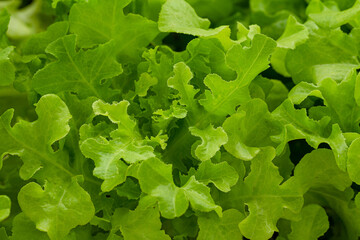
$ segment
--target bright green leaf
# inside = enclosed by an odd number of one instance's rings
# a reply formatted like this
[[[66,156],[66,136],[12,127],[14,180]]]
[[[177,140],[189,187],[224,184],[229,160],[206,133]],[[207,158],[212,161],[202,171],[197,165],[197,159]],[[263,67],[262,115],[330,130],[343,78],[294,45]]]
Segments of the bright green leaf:
[[[172,32],[188,34],[196,36],[209,36],[218,34],[225,27],[221,27],[214,29],[208,29],[210,25],[210,21],[207,19],[199,18],[192,6],[184,0],[167,0],[163,5],[159,17],[159,23],[158,21],[160,31],[165,32]]]
[[[333,124],[331,127],[331,131],[329,134],[328,127],[330,118],[323,118],[319,121],[311,119],[307,116],[305,109],[296,110],[290,100],[285,100],[272,114],[274,118],[281,122],[284,126],[283,132],[279,138],[282,139],[282,144],[278,146],[277,151],[281,153],[286,142],[297,139],[306,139],[309,145],[316,148],[323,142],[327,143],[333,150],[338,165],[342,170],[346,170],[346,154],[348,146],[346,144],[345,139],[338,124]]]
[[[189,84],[189,82],[193,77],[193,75],[190,69],[185,63],[181,62],[174,65],[174,76],[168,79],[167,83],[169,87],[176,89],[179,92],[180,98],[179,102],[184,105],[186,105],[189,109],[194,110],[194,108],[196,108],[195,96],[199,90],[195,90],[193,86]]]
[[[10,215],[11,201],[9,197],[5,195],[0,195],[0,222],[7,218]]]
[[[248,207],[250,213],[239,225],[242,234],[249,239],[269,239],[277,229],[276,224],[279,219],[285,216],[286,211],[290,211],[294,213],[300,212],[303,202],[302,196],[298,188],[290,187],[285,185],[281,185],[282,179],[277,169],[272,162],[272,160],[275,156],[275,150],[270,147],[263,149],[251,162],[251,171],[244,181],[245,190],[244,191],[245,203]]]
[[[23,211],[32,221],[36,223],[36,228],[42,231],[47,232],[51,240],[61,240],[68,234],[71,229],[79,225],[85,225],[91,220],[94,215],[95,211],[93,204],[89,195],[86,191],[79,186],[76,179],[74,179],[68,183],[63,182],[59,183],[46,182],[44,189],[39,185],[33,182],[26,185],[20,190],[18,198],[19,199],[19,203]]]
[[[258,74],[265,70],[269,67],[269,62],[270,54],[274,51],[276,46],[276,42],[270,38],[264,35],[260,34],[256,34],[253,39],[250,47],[242,47],[239,43],[230,48],[226,55],[226,61],[229,66],[230,67],[237,72],[238,75],[236,81],[238,81],[238,88],[243,86],[247,86]]]
[[[95,96],[99,98],[107,98],[113,94],[113,91],[109,90],[110,81],[101,82],[104,80],[117,76],[123,71],[120,64],[116,60],[114,54],[115,44],[111,42],[90,50],[76,52],[75,47],[76,39],[76,35],[69,35],[60,38],[49,45],[46,49],[47,52],[55,56],[58,60],[47,65],[35,74],[33,80],[33,86],[37,92],[42,94],[51,93],[72,92],[76,92],[79,96],[84,97]]]
[[[246,104],[241,106],[238,110],[238,112],[232,115],[223,122],[223,127],[227,134],[229,139],[227,143],[224,146],[227,151],[236,157],[245,160],[251,160],[260,151],[260,147],[275,145],[271,138],[272,135],[276,135],[280,133],[280,127],[279,123],[275,121],[268,111],[266,103],[259,99],[253,99]]]
[[[328,218],[325,211],[321,206],[317,205],[307,205],[302,209],[301,214],[301,221],[293,221],[291,224],[292,232],[288,235],[289,240],[316,240],[326,232],[329,227],[329,223]]]
[[[198,219],[199,226],[200,230],[197,240],[218,240],[239,239],[243,239],[239,229],[238,225],[240,221],[244,219],[244,215],[238,211],[234,209],[230,209],[223,212],[222,219],[213,212],[205,214],[200,215]]]
[[[52,42],[66,35],[68,31],[69,26],[68,22],[57,22],[51,25],[50,25],[46,31],[33,36],[22,46],[22,50],[25,55],[45,54],[45,50],[48,45]]]
[[[0,135],[2,143],[0,146],[0,154],[2,159],[7,154],[17,155],[21,157],[24,163],[19,172],[21,178],[28,180],[38,171],[42,168],[54,167],[59,171],[68,176],[74,175],[68,170],[67,163],[67,155],[62,151],[54,152],[51,147],[52,144],[66,136],[70,130],[68,123],[71,116],[65,103],[56,95],[44,95],[39,101],[36,106],[36,111],[38,115],[38,120],[31,122],[21,121],[12,127],[10,125],[13,115],[13,110],[6,111],[0,118]]]
[[[212,183],[220,190],[224,192],[226,192],[230,191],[230,188],[235,185],[238,180],[239,176],[235,169],[230,166],[227,162],[223,162],[216,164],[214,164],[209,160],[201,163],[197,171],[196,172],[195,176],[198,181],[203,183],[205,184]]]
[[[210,125],[204,129],[199,129],[195,127],[189,127],[189,129],[192,135],[196,136],[201,138],[201,144],[200,144],[196,147],[195,152],[196,156],[202,161],[204,161],[208,160],[214,156],[220,149],[221,146],[225,144],[228,140],[228,138],[224,130],[220,127],[216,128],[216,129],[211,125]]]
[[[116,209],[111,221],[114,226],[119,226],[121,232],[125,239],[130,240],[146,239],[151,240],[170,240],[171,238],[165,234],[164,230],[161,230],[161,224],[159,211],[157,207],[148,207],[144,209],[138,206],[134,211],[130,211],[127,209],[122,208],[120,209]]]
[[[349,148],[348,153],[348,157],[347,168],[349,176],[350,177],[352,181],[357,182],[355,183],[360,184],[360,138],[357,138],[357,139],[353,141]]]
[[[309,32],[308,34],[308,29],[303,25],[298,22],[297,21],[294,17],[290,15],[287,21],[287,24],[284,32],[281,36],[277,41],[278,47],[284,48],[295,49],[296,46],[301,44],[305,42],[308,38]]]
[[[204,80],[204,84],[212,91],[205,90],[205,99],[201,99],[199,102],[205,109],[209,113],[220,117],[224,117],[235,112],[236,107],[241,104],[245,103],[251,99],[250,97],[249,90],[247,86],[239,87],[239,81],[226,81],[222,79],[219,75],[215,74],[208,74]]]
[[[343,25],[352,21],[359,15],[360,11],[360,1],[356,0],[352,7],[343,11],[335,11],[329,8],[319,0],[312,0],[309,5],[307,9],[307,13],[310,19],[314,20],[319,26],[326,28],[337,28]]]
[[[138,55],[138,50],[148,45],[158,34],[157,24],[154,22],[139,15],[130,13],[126,15],[124,13],[124,9],[132,0],[109,0],[105,2],[101,0],[90,0],[90,1],[74,4],[71,9],[69,17],[70,27],[70,31],[78,35],[79,37],[79,45],[86,48],[91,47],[97,44],[102,44],[114,39],[117,47],[111,50],[123,56],[129,56],[133,58]]]

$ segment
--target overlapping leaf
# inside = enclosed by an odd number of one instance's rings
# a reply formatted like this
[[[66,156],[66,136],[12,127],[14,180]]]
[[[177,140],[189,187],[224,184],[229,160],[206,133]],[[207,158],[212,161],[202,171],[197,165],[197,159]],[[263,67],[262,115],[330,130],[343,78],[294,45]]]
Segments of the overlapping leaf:
[[[125,181],[127,174],[128,165],[136,162],[148,159],[155,156],[152,147],[146,144],[137,129],[136,122],[131,119],[127,112],[127,110],[130,102],[124,101],[110,105],[101,101],[98,101],[93,104],[93,108],[96,115],[103,115],[108,117],[112,122],[117,124],[118,128],[110,133],[111,140],[108,140],[102,136],[90,137],[84,140],[81,145],[81,150],[85,156],[94,160],[95,164],[94,175],[104,180],[102,187],[102,191],[110,191],[116,186]],[[88,131],[91,131],[91,127],[86,132],[84,131],[83,135]]]
[[[115,46],[113,42],[108,43],[91,50],[76,52],[75,48],[76,40],[76,35],[69,35],[58,39],[49,45],[45,51],[55,56],[58,60],[49,64],[35,74],[33,80],[33,86],[35,90],[42,94],[68,92],[74,92],[83,97],[94,96],[100,98],[107,98],[115,93],[108,88],[112,81],[105,81],[105,80],[116,76],[123,72],[121,66],[116,60],[114,53]]]
[[[13,110],[6,111],[0,118],[0,131],[2,142],[0,146],[0,151],[2,159],[7,154],[18,155],[22,159],[24,164],[21,168],[19,173],[22,178],[27,180],[33,176],[39,169],[53,168],[65,175],[72,176],[73,174],[67,167],[68,156],[61,150],[54,152],[51,145],[57,141],[65,137],[69,131],[69,127],[68,122],[71,116],[64,102],[57,95],[46,95],[41,98],[37,104],[36,111],[38,115],[38,120],[31,122],[22,121],[16,124],[12,128],[10,125],[13,114]]]
[[[76,3],[71,9],[69,17],[70,26],[70,30],[79,36],[79,45],[83,47],[91,47],[97,44],[102,44],[114,39],[116,44],[118,47],[112,50],[113,51],[121,55],[136,58],[140,49],[147,46],[158,34],[157,24],[154,22],[139,15],[130,13],[126,15],[124,13],[124,9],[132,0],[111,0],[104,2],[100,0],[92,0],[88,2]]]
[[[271,161],[275,156],[275,150],[269,147],[262,150],[252,161],[250,174],[245,178],[244,183],[245,191],[244,189],[242,198],[245,198],[245,203],[248,207],[250,213],[239,225],[241,231],[244,236],[251,239],[269,239],[277,229],[276,224],[280,218],[286,216],[286,211],[290,211],[297,214],[300,210],[303,203],[302,195],[298,188],[291,188],[284,185],[280,185],[282,178],[276,168]]]
[[[171,165],[168,165],[155,158],[153,158],[143,162],[139,169],[138,177],[142,191],[157,199],[159,203],[159,208],[162,216],[166,218],[173,218],[178,217],[184,214],[190,204],[193,209],[204,212],[209,212],[214,210],[221,216],[221,207],[216,205],[210,195],[210,189],[203,184],[197,181],[194,176],[190,178],[186,184],[181,187],[177,187],[174,183],[171,172]]]
[[[69,232],[73,228],[77,226],[86,224],[91,220],[94,215],[94,207],[89,194],[83,189],[79,185],[76,179],[72,179],[72,181],[68,183],[62,182],[58,183],[46,182],[44,189],[39,185],[33,182],[24,186],[19,193],[19,203],[23,211],[36,225],[37,229],[48,233],[51,240],[59,240],[64,238]]]

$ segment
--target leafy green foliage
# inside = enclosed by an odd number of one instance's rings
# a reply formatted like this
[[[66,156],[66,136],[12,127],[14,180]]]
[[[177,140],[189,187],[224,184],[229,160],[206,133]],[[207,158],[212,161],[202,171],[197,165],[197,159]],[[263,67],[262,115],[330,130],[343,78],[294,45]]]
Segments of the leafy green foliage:
[[[19,203],[23,211],[31,220],[35,222],[37,229],[47,232],[51,240],[52,239],[61,239],[67,235],[71,229],[79,225],[84,225],[90,221],[94,214],[94,208],[88,193],[79,186],[76,180],[72,180],[70,183],[59,186],[55,183],[46,183],[43,190],[40,185],[34,183],[30,183],[24,186],[19,193]]]
[[[0,213],[0,221],[1,221],[7,218],[10,214],[11,201],[10,198],[4,195],[1,195],[0,198],[0,204],[1,208]]]
[[[293,221],[291,227],[292,231],[289,235],[289,239],[317,239],[325,233],[329,227],[329,224],[325,210],[321,206],[317,205],[308,205],[302,209],[301,216],[301,220],[297,222]]]
[[[122,72],[122,69],[120,64],[116,62],[113,52],[115,47],[111,42],[107,44],[86,52],[81,51],[76,53],[75,49],[76,39],[76,35],[69,35],[52,42],[45,50],[58,58],[58,61],[48,65],[44,68],[37,72],[33,79],[33,87],[40,93],[44,94],[49,93],[70,92],[74,92],[83,97],[94,96],[101,98],[113,94],[107,90],[108,84],[101,81],[116,76]],[[103,64],[98,64],[100,62]]]
[[[217,239],[283,240],[308,239],[336,239],[357,240],[360,236],[360,83],[359,67],[360,43],[360,0],[160,0],[46,0],[40,1],[10,0],[0,2],[0,240],[68,240]]]
[[[160,230],[161,226],[161,222],[159,216],[159,212],[156,207],[148,206],[140,206],[133,211],[129,211],[129,209],[122,208],[116,209],[112,217],[113,231],[114,232],[119,228],[126,239],[151,239],[168,240],[171,238],[162,230]],[[139,231],[139,229],[143,229],[143,231]]]

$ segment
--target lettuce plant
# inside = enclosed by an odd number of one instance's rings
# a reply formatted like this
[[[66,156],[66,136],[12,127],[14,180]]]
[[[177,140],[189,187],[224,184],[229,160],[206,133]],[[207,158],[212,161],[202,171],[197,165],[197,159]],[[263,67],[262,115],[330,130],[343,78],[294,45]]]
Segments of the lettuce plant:
[[[0,3],[0,240],[95,240],[184,239],[215,240],[242,239],[263,240],[267,239],[288,240],[338,239],[357,240],[360,236],[360,80],[358,73],[360,49],[360,0],[60,0],[41,0],[27,1],[7,0]]]

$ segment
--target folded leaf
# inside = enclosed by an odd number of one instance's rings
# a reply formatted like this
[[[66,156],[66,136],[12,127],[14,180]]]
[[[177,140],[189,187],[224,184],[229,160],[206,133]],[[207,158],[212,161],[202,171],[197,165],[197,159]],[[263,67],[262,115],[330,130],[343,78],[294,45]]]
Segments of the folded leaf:
[[[193,86],[189,84],[189,82],[193,77],[193,75],[190,69],[185,63],[181,62],[174,65],[174,76],[168,79],[167,83],[169,87],[176,89],[179,93],[180,98],[179,102],[184,105],[185,105],[191,110],[196,111],[196,105],[195,96],[199,90],[195,90]]]
[[[108,104],[100,100],[93,103],[93,107],[95,115],[103,115],[108,117],[112,122],[117,124],[118,128],[110,132],[111,139],[109,140],[101,136],[89,137],[85,139],[82,137],[83,140],[80,146],[82,153],[87,157],[92,159],[95,163],[95,168],[93,172],[94,176],[103,179],[104,181],[101,187],[102,191],[106,192],[111,190],[118,185],[124,182],[126,179],[128,168],[127,164],[131,164],[151,158],[155,156],[153,152],[154,150],[152,146],[147,145],[145,141],[141,136],[137,128],[136,122],[131,119],[127,112],[129,102],[125,101],[125,100],[118,103]],[[83,129],[82,135],[88,135],[96,126]]]
[[[219,76],[215,74],[208,74],[204,80],[204,84],[212,91],[205,90],[205,99],[199,99],[200,104],[204,107],[207,112],[215,116],[224,117],[235,112],[236,107],[250,100],[250,95],[248,87],[249,86],[239,87],[239,81],[231,81],[229,82],[224,80]]]
[[[210,125],[204,129],[199,129],[195,127],[190,127],[189,129],[192,135],[196,136],[201,138],[201,144],[200,144],[196,147],[195,152],[196,156],[202,161],[204,161],[208,160],[214,156],[220,149],[221,146],[225,144],[228,140],[228,138],[225,132],[222,128],[223,127],[219,127],[215,129],[212,125]]]
[[[195,176],[198,181],[201,182],[205,184],[212,183],[220,190],[224,192],[226,192],[230,191],[230,188],[235,185],[238,180],[239,177],[237,172],[226,162],[222,162],[217,164],[214,164],[209,160],[201,163],[197,171],[196,172]]]
[[[308,38],[309,32],[308,34],[308,29],[303,25],[298,22],[291,14],[287,20],[287,24],[283,34],[281,36],[277,41],[278,47],[290,49],[295,49],[296,46],[301,44],[305,42]]]
[[[271,136],[279,134],[281,125],[272,117],[267,108],[266,103],[259,99],[253,99],[238,109],[238,112],[232,115],[224,121],[223,126],[224,129],[228,135],[229,140],[224,146],[227,151],[236,157],[245,160],[251,160],[259,152],[261,147],[270,146],[275,146],[276,144],[271,140]]]
[[[159,160],[155,158],[143,162],[140,167],[138,174],[140,186],[143,192],[148,194],[157,198],[159,202],[159,208],[162,216],[166,218],[173,218],[178,217],[184,214],[187,209],[189,205],[188,200],[187,200],[183,189],[177,187],[174,183],[172,178],[171,169],[171,165],[167,165]]]
[[[174,32],[188,34],[196,36],[209,36],[214,35],[220,32],[225,27],[221,27],[214,29],[208,29],[210,25],[210,20],[198,17],[195,11],[190,4],[183,0],[167,0],[163,5],[159,17],[159,30],[163,32]]]
[[[357,77],[355,71],[352,71],[341,83],[337,83],[333,80],[328,78],[320,82],[317,86],[313,84],[301,82],[289,92],[289,98],[296,104],[300,104],[307,96],[315,96],[323,99],[331,118],[333,123],[338,123],[343,132],[355,132],[359,130],[360,116],[360,108],[356,101],[356,85],[355,87]]]
[[[346,154],[348,147],[344,137],[338,124],[333,124],[331,127],[331,132],[328,131],[329,118],[325,117],[318,121],[309,118],[306,114],[306,109],[296,110],[290,100],[288,99],[272,113],[273,117],[279,121],[284,125],[284,128],[280,138],[282,142],[277,148],[278,153],[282,152],[286,143],[292,140],[299,139],[305,139],[308,143],[308,144],[314,148],[318,147],[320,143],[327,143],[333,149],[337,164],[342,170],[346,170]]]
[[[337,28],[356,19],[360,12],[360,1],[356,0],[352,7],[343,11],[335,11],[329,8],[319,0],[312,0],[310,4],[307,9],[307,13],[310,19],[314,20],[316,23],[318,25],[325,28]]]

